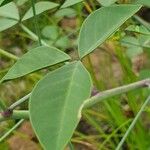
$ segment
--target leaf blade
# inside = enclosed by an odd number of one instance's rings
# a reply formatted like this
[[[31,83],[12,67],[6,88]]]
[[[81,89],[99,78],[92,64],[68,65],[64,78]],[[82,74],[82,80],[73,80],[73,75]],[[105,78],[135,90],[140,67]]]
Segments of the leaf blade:
[[[45,11],[55,8],[58,6],[59,6],[59,4],[51,2],[44,1],[40,1],[42,2],[39,2],[35,4],[36,14],[38,15]],[[34,16],[33,13],[32,8],[30,8],[25,14],[23,18],[22,17],[22,21],[32,18]]]
[[[70,57],[68,55],[61,51],[55,48],[51,47],[44,46],[40,46],[40,47],[30,50],[30,51],[23,55],[23,57],[16,62],[8,72],[2,79],[1,82],[3,82],[3,81],[17,78],[21,77],[25,75],[33,72],[40,69],[56,64],[60,62],[62,62],[70,59]]]
[[[84,0],[75,0],[77,1],[73,0],[66,0],[61,7],[62,8],[70,7],[70,6],[74,5],[83,1]]]
[[[0,18],[0,32],[5,30],[17,24],[18,22],[15,20],[4,18]]]
[[[13,2],[11,2],[5,5],[0,7],[0,16],[3,17],[9,18],[17,20],[19,20],[20,16],[19,18],[19,12],[17,7],[15,3]]]
[[[0,0],[0,7],[12,1],[13,0]]]
[[[42,80],[38,83],[34,89],[30,99],[29,112],[30,110],[30,118],[34,129],[43,146],[45,149],[62,150],[66,145],[70,139],[79,121],[78,114],[82,104],[83,104],[84,100],[90,96],[91,86],[91,81],[89,75],[85,69],[80,62],[76,62],[66,65],[61,68],[50,73]],[[44,103],[43,101],[44,98]],[[41,104],[42,101],[42,106]]]
[[[96,0],[103,6],[108,6],[116,2],[118,0],[106,0],[108,1],[104,0]]]
[[[101,44],[113,33],[128,19],[142,7],[139,5],[133,5],[129,4],[125,5],[125,4],[123,5],[116,5],[107,7],[103,7],[99,9],[94,12],[87,18],[83,24],[80,32],[78,46],[78,50],[80,58],[82,58],[86,55],[92,52],[95,48]],[[110,17],[111,15],[111,19],[110,21]],[[94,29],[94,30],[91,29],[95,28]],[[94,25],[93,23],[94,21]]]
[[[135,4],[141,4],[145,6],[150,7],[150,1],[148,0],[139,0],[135,1]]]

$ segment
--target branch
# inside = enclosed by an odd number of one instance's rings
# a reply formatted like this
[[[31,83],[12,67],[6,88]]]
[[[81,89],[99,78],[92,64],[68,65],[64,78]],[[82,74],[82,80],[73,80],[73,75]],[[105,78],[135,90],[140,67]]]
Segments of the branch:
[[[15,110],[17,111],[13,111],[12,115],[9,117],[4,116],[3,113],[0,113],[0,122],[12,119],[29,119],[29,111],[23,110],[17,110],[19,111]]]
[[[86,100],[84,104],[84,108],[88,108],[92,106],[97,103],[101,102],[103,100],[117,95],[128,92],[129,91],[144,87],[150,87],[150,78],[147,79],[133,83],[119,87],[112,89],[101,92],[90,98]]]
[[[25,25],[21,24],[20,25],[20,26],[27,34],[31,36],[32,40],[37,41],[38,41],[38,36],[26,27]],[[47,46],[49,46],[45,41],[41,39],[41,41],[42,45]]]
[[[112,89],[101,92],[94,96],[90,98],[85,101],[84,106],[83,108],[86,109],[100,102],[101,102],[101,101],[114,96],[125,93],[130,91],[133,90],[145,87],[150,87],[150,78],[148,78],[148,79],[140,81],[126,85]],[[19,110],[17,111],[13,111],[12,115],[9,114],[7,115],[11,117],[5,117],[5,115],[0,114],[0,122],[5,120],[12,119],[28,119],[29,117],[29,111],[23,111]],[[18,102],[17,100],[17,107],[18,105],[19,104],[21,104],[25,100],[29,98],[30,94],[27,95],[19,100]],[[15,107],[12,108],[15,108],[16,107],[14,104]]]
[[[2,55],[8,58],[15,60],[15,61],[18,60],[18,57],[13,54],[10,53],[2,49],[0,49],[0,55]]]
[[[30,93],[26,95],[11,105],[8,109],[9,110],[13,110],[18,106],[23,103],[27,100],[28,100],[31,95],[31,93]]]

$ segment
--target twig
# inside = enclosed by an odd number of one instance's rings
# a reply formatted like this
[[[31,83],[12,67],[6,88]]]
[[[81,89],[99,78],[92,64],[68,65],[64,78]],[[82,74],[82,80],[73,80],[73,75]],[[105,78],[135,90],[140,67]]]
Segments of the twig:
[[[28,119],[29,117],[29,111],[23,110],[19,110],[17,111],[13,111],[13,114],[9,117],[5,117],[1,114],[3,113],[0,113],[0,122],[12,119]]]
[[[15,61],[18,60],[18,57],[2,49],[0,49],[0,55],[2,55],[8,58],[15,60]]]
[[[97,103],[101,102],[103,100],[113,96],[125,93],[129,91],[144,87],[150,87],[150,80],[149,78],[147,79],[133,83],[119,87],[112,89],[101,92],[94,96],[86,100],[83,106],[84,109],[86,109],[96,104]],[[19,110],[21,111],[14,111],[10,117],[6,117],[2,115],[2,114],[1,112],[0,118],[0,122],[5,120],[12,119],[22,119],[20,118],[28,119],[29,117],[29,112],[27,111],[23,111]],[[27,99],[29,98],[30,94],[27,95],[19,100],[18,100],[17,104],[14,105],[13,108],[19,105]]]
[[[30,92],[29,94],[28,94],[20,99],[14,103],[7,109],[12,110],[13,110],[18,106],[23,103],[27,100],[28,100],[31,94]]]
[[[84,108],[87,108],[92,106],[97,103],[102,101],[103,100],[113,96],[128,92],[129,91],[140,88],[145,87],[149,87],[150,85],[150,78],[147,79],[133,83],[119,87],[112,89],[101,92],[92,97],[85,101],[84,106]]]
[[[31,36],[32,40],[37,41],[38,41],[38,36],[25,26],[26,25],[20,24],[20,26],[25,32]],[[41,39],[41,41],[42,45],[47,46],[49,46],[45,41]]]

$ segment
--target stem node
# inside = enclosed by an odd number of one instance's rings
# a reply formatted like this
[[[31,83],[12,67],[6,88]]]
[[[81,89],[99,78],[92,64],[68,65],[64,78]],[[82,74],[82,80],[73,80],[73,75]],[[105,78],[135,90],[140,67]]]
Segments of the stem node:
[[[6,111],[1,112],[1,115],[5,118],[10,118],[13,114],[13,110],[9,109],[4,110]]]

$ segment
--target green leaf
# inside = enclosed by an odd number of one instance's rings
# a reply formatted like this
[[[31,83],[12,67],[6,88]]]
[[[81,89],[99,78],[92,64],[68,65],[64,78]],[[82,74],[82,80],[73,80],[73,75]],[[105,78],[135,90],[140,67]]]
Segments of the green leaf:
[[[140,5],[135,5],[126,4],[122,5],[116,5],[107,7],[103,7],[97,10],[90,15],[84,22],[81,29],[79,39],[79,44],[78,42],[79,48],[79,52],[80,58],[81,58],[93,51],[93,50],[101,44],[111,35],[128,19],[138,11],[141,7]],[[110,18],[111,15],[111,20]]]
[[[2,18],[0,18],[0,32],[5,30],[13,26],[18,23],[18,21],[10,19]]]
[[[0,0],[0,7],[10,2],[12,2],[12,0]]]
[[[58,5],[59,7],[59,4],[51,2],[46,1],[42,1],[35,4],[36,13],[37,15],[43,13],[43,12],[57,7]],[[22,20],[23,21],[33,17],[34,15],[33,16],[33,11],[31,7],[25,14]]]
[[[19,14],[18,9],[14,2],[11,2],[1,7],[0,8],[0,17],[13,18],[11,19],[19,20]]]
[[[121,40],[122,45],[123,45],[128,48],[127,49],[126,53],[128,57],[133,58],[143,53],[143,50],[140,44],[138,39],[134,37],[130,36],[126,36]]]
[[[19,6],[23,5],[28,1],[30,0],[17,0],[16,4]]]
[[[51,25],[52,26],[48,25],[50,26],[45,26],[42,31],[42,35],[47,38],[52,40],[56,40],[59,35],[59,28],[57,26]]]
[[[52,47],[42,46],[31,50],[25,54],[24,54],[22,58],[21,58],[17,61],[3,78],[2,78],[1,82],[7,80],[14,79],[28,74],[40,69],[56,64],[60,62],[66,61],[67,60],[71,58],[66,54],[64,52],[60,51],[57,49]]]
[[[118,0],[96,0],[103,6],[108,6],[116,2]]]
[[[62,6],[60,7],[63,8],[70,7],[71,6],[83,1],[84,0],[66,0]]]
[[[64,8],[66,9],[62,9],[58,10],[55,14],[55,17],[59,18],[68,17],[75,17],[77,14],[76,10],[71,8]]]
[[[89,74],[81,63],[82,62],[73,62],[58,69],[50,73],[42,80],[37,84],[32,93],[30,100],[29,106],[30,116],[31,122],[35,132],[44,148],[44,149],[49,150],[63,150],[69,141],[72,136],[75,129],[76,128],[81,116],[81,112],[84,101],[90,96],[91,90],[91,80]]]
[[[0,0],[0,7],[1,5],[2,4],[4,0]]]
[[[136,0],[135,2],[136,4],[140,4],[150,7],[150,0]]]
[[[63,36],[59,38],[55,43],[56,47],[62,48],[64,50],[67,48],[69,48],[70,44],[69,38],[67,36]]]

